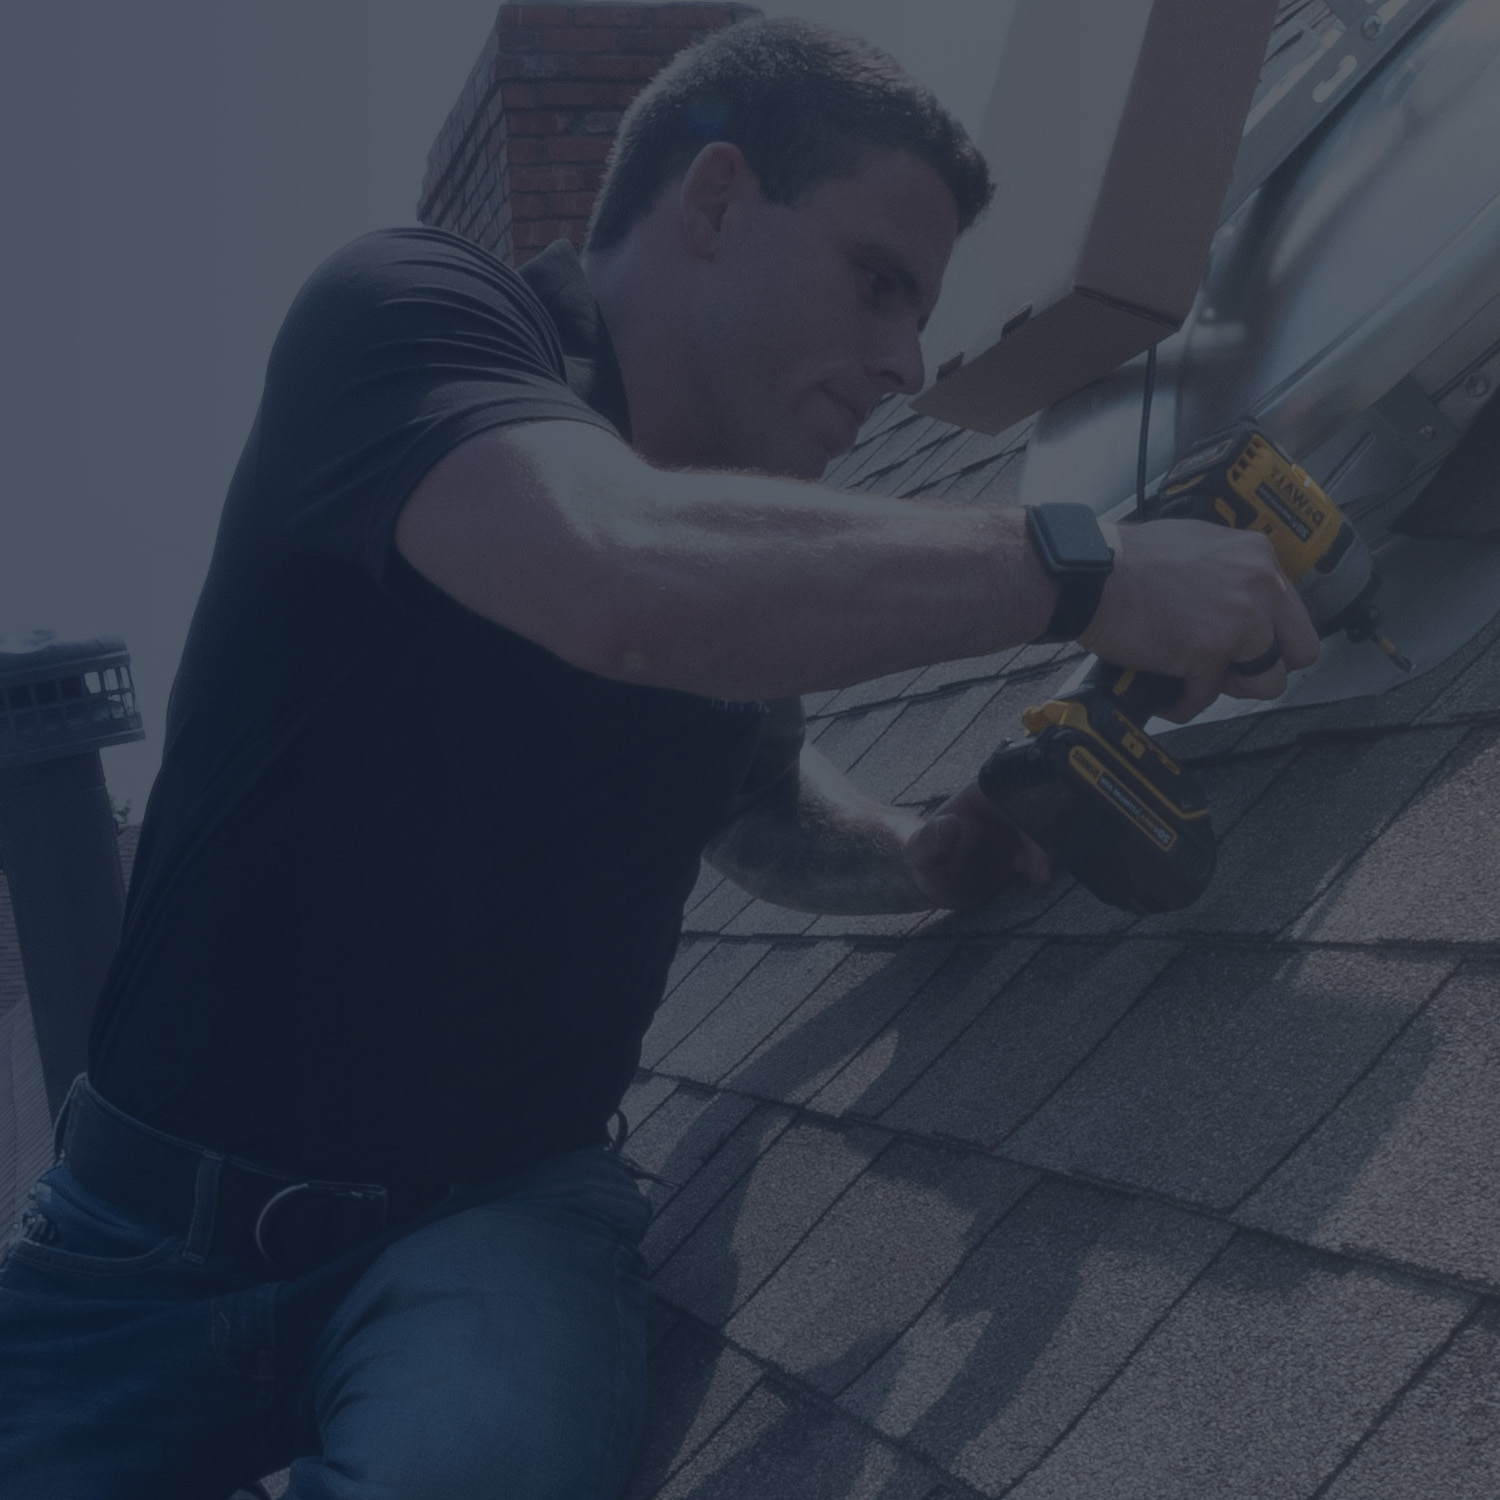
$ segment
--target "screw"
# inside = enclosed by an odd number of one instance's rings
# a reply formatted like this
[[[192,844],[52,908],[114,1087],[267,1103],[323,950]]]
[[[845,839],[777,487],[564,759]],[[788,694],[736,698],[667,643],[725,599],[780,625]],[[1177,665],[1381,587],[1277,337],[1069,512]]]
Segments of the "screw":
[[[1383,23],[1379,15],[1371,15],[1365,19],[1361,27],[1362,35],[1368,40],[1373,41],[1380,35],[1383,29]]]
[[[1437,429],[1434,425],[1429,423],[1419,428],[1419,436],[1428,441],[1434,440],[1437,435]]]
[[[1465,384],[1465,394],[1474,399],[1482,399],[1490,394],[1492,387],[1489,377],[1482,373],[1475,373],[1469,377]]]

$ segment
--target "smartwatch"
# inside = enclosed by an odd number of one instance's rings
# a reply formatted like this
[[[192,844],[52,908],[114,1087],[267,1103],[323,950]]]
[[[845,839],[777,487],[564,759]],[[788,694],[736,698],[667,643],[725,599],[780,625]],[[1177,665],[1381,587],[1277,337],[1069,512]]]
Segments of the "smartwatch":
[[[1025,508],[1027,534],[1046,572],[1058,583],[1058,595],[1046,630],[1035,643],[1049,643],[1073,640],[1088,627],[1096,611],[1115,558],[1112,550],[1106,543],[1092,508],[1079,503],[1053,503]]]

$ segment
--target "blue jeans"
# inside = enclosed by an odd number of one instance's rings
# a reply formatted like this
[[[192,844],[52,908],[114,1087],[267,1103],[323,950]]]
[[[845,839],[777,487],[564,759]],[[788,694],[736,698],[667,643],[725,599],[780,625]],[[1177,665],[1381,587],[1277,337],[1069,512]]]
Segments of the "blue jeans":
[[[183,1235],[169,1236],[82,1188],[63,1162],[40,1179],[34,1210],[0,1266],[0,1470],[5,1495],[43,1500],[221,1500],[239,1484],[292,1464],[288,1500],[613,1500],[626,1484],[644,1417],[646,1277],[638,1248],[649,1210],[616,1154],[599,1146],[568,1152],[481,1188],[466,1189],[420,1218],[303,1277],[277,1281],[252,1264],[185,1260]]]

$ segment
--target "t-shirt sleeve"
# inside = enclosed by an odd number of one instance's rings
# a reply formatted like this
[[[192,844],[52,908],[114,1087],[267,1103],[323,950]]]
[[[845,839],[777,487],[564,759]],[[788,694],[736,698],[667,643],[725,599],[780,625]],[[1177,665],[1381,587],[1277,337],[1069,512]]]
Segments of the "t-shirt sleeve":
[[[582,421],[615,432],[613,426],[567,386],[563,353],[546,312],[521,277],[483,250],[441,230],[401,229],[365,234],[316,269],[293,302],[271,352],[260,414],[256,486],[263,517],[278,545],[353,562],[379,581],[384,577],[399,509],[424,474],[456,445],[488,427],[546,419]]]

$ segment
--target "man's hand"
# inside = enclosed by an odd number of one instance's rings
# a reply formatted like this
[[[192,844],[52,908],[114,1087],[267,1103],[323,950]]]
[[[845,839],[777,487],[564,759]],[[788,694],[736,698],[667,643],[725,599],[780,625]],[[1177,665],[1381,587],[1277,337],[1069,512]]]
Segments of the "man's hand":
[[[1053,872],[1045,852],[1002,817],[976,783],[971,783],[936,809],[906,841],[905,854],[918,889],[934,907],[967,910],[984,904],[1002,891],[1026,880],[1039,887],[1049,883]]]
[[[1285,691],[1288,670],[1309,666],[1318,656],[1318,635],[1300,598],[1279,567],[1271,543],[1264,536],[1191,520],[1161,520],[1138,525],[1102,528],[1115,552],[1115,564],[1092,622],[1078,643],[1111,663],[1182,678],[1185,692],[1165,717],[1185,723],[1222,693],[1270,700]],[[1281,646],[1282,659],[1251,678],[1233,671],[1233,663],[1263,656],[1274,641]]]

